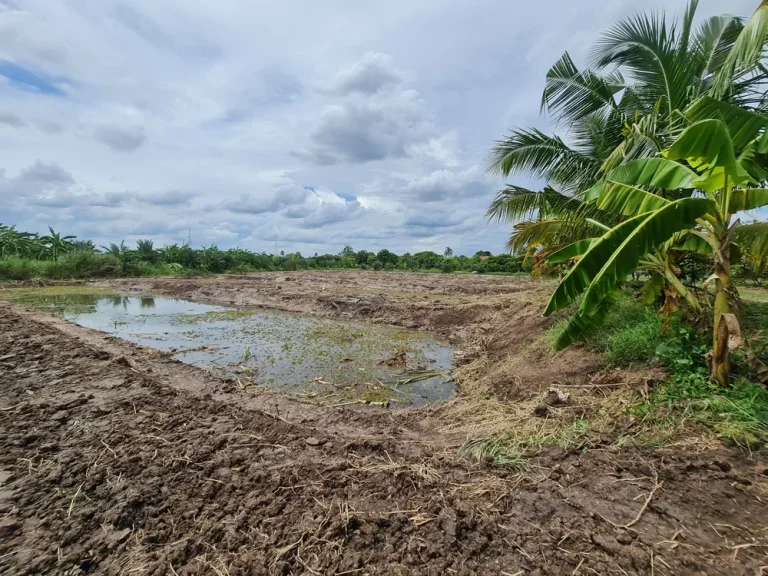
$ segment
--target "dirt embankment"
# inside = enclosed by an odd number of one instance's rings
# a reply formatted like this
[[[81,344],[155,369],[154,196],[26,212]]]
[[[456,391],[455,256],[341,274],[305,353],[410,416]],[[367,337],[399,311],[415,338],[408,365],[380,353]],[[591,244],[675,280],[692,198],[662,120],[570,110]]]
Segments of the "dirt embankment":
[[[698,453],[671,447],[664,450],[630,450],[598,445],[587,451],[554,449],[534,459],[528,472],[519,475],[459,456],[455,438],[437,432],[447,415],[439,411],[397,414],[364,412],[297,405],[271,394],[252,398],[203,373],[106,336],[0,303],[0,572],[4,574],[513,574],[517,575],[602,574],[715,575],[760,574],[768,552],[768,467],[722,447]],[[307,311],[324,296],[371,289],[370,281],[398,285],[382,296],[393,303],[370,315],[377,320],[405,324],[410,313],[417,327],[437,329],[447,336],[466,328],[462,348],[493,367],[508,346],[528,346],[542,331],[523,332],[539,322],[541,298],[528,280],[417,275],[339,275],[339,287],[282,301],[282,282],[292,295],[332,274],[318,274],[295,280],[237,277],[229,289],[226,278],[140,281],[134,288],[149,292],[243,304],[260,304]],[[590,359],[585,354],[579,366],[555,365],[548,374],[517,375],[543,387],[547,378],[572,383],[588,377]],[[523,319],[503,330],[513,319],[516,305]],[[314,313],[339,314],[333,304]],[[440,325],[440,314],[459,319]],[[532,357],[528,369],[545,362]],[[250,296],[228,297],[251,289]]]

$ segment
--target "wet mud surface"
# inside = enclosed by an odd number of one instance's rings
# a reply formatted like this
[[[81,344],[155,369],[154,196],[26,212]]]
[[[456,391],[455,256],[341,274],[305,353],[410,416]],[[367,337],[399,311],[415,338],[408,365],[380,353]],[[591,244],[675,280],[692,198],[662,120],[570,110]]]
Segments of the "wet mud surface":
[[[463,439],[436,433],[440,412],[378,412],[308,406],[268,391],[252,396],[200,370],[149,353],[130,343],[16,306],[0,302],[0,574],[436,574],[558,575],[563,574],[753,575],[768,565],[768,463],[724,447],[694,452],[690,447],[640,450],[596,446],[586,451],[553,449],[534,459],[522,475],[462,457],[456,449]],[[428,306],[446,306],[412,322],[434,329],[440,312],[455,319],[443,325],[443,333],[478,330],[500,310],[503,291],[481,290],[496,282],[509,282],[509,301],[523,310],[517,328],[539,321],[520,304],[538,305],[537,297],[515,279],[455,279],[463,303],[434,304],[447,296],[443,278],[435,276],[434,294],[426,289]],[[394,304],[381,315],[394,325],[403,323],[414,298],[390,296]],[[466,322],[465,308],[487,307]],[[296,305],[309,307],[312,295]]]

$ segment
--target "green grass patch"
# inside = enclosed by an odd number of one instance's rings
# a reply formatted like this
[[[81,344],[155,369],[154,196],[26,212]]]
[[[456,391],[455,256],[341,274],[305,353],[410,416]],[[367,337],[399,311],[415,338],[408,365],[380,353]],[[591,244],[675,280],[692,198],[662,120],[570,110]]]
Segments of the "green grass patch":
[[[750,300],[744,300],[742,310],[742,328],[748,332],[756,332],[762,330],[768,330],[768,300],[764,301]]]
[[[80,285],[72,286],[51,286],[35,287],[13,288],[0,288],[0,300],[4,300],[12,302],[23,301],[31,301],[37,299],[43,300],[54,297],[65,296],[115,296],[114,289],[107,287]]]
[[[609,364],[619,366],[642,363],[652,363],[656,358],[656,350],[659,344],[670,338],[670,331],[674,332],[679,326],[679,319],[675,317],[670,318],[662,316],[655,310],[638,302],[630,293],[624,292],[609,313],[600,330],[594,335],[587,339],[585,343],[589,349],[604,355]],[[547,335],[547,341],[550,349],[554,349],[555,343],[569,321],[565,319],[552,326]]]
[[[739,286],[738,290],[742,300],[747,301],[763,303],[768,303],[768,288]]]

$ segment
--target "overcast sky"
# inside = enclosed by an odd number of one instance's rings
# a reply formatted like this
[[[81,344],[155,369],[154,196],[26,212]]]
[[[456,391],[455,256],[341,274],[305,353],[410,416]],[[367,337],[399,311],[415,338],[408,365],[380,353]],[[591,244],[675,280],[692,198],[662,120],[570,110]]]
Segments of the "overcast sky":
[[[678,15],[684,8],[683,0],[551,0],[545,3],[502,0],[270,0],[125,0],[0,0],[0,221],[29,231],[44,231],[48,225],[99,243],[152,237],[157,245],[192,240],[193,245],[239,246],[259,251],[339,252],[346,243],[357,249],[407,251],[452,249],[469,255],[480,249],[502,252],[508,229],[484,222],[483,213],[501,182],[484,179],[482,166],[489,147],[511,127],[533,125],[549,129],[538,113],[545,72],[566,49],[583,66],[589,46],[601,31],[635,10],[664,7]],[[699,17],[728,12],[746,17],[757,7],[757,0],[701,0]]]

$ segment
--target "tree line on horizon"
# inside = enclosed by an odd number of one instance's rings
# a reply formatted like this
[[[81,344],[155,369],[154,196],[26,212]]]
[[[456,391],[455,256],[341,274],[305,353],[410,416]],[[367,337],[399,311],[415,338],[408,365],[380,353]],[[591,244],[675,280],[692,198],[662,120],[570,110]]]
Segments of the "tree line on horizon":
[[[24,280],[35,277],[66,278],[107,277],[125,275],[155,275],[194,272],[214,273],[320,269],[395,270],[492,273],[519,273],[528,270],[524,255],[500,254],[495,256],[489,251],[479,251],[472,256],[455,255],[449,246],[440,254],[431,251],[397,254],[385,248],[376,252],[356,250],[347,245],[337,254],[316,254],[304,257],[300,252],[272,254],[237,248],[223,250],[214,245],[195,249],[187,244],[172,244],[157,248],[151,239],[138,240],[134,248],[123,242],[98,247],[91,241],[63,235],[50,228],[46,235],[17,231],[15,226],[0,225],[0,279]]]

